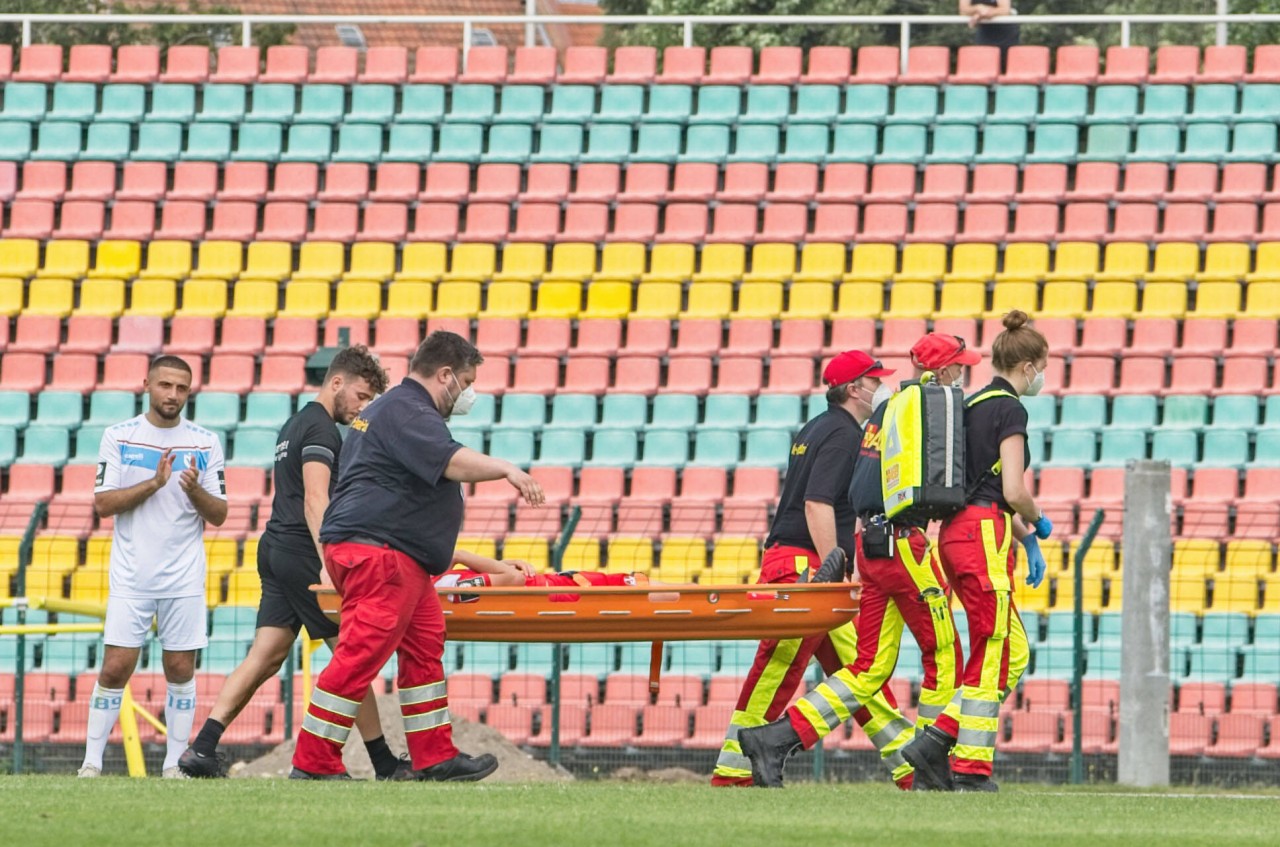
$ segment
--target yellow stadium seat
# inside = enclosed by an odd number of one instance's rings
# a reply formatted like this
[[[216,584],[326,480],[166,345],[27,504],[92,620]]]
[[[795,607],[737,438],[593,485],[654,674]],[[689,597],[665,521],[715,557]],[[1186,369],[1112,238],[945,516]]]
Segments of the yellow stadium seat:
[[[594,244],[584,243],[560,243],[553,246],[550,270],[545,274],[544,279],[564,279],[584,281],[592,277],[596,270],[596,250]]]
[[[71,573],[70,599],[74,601],[97,603],[106,603],[109,587],[109,573],[105,570],[91,570],[79,569]]]
[[[257,564],[257,555],[259,544],[259,537],[251,537],[245,539],[244,543],[239,567],[245,567],[256,568]]]
[[[541,278],[547,267],[547,249],[545,245],[537,243],[512,243],[506,245],[502,252],[502,269],[491,276],[494,281],[530,282]]]
[[[149,242],[147,249],[146,267],[139,272],[138,277],[145,279],[184,279],[191,275],[192,269],[192,246],[189,242],[161,240]]]
[[[1054,266],[1052,271],[1044,275],[1044,280],[1080,280],[1092,278],[1097,272],[1101,245],[1090,242],[1060,242],[1057,247],[1054,257]]]
[[[738,294],[738,307],[730,315],[731,319],[777,319],[782,311],[784,293],[782,281],[760,281],[745,282],[740,286]],[[697,288],[707,283],[695,283],[693,288]]]
[[[93,267],[88,274],[88,278],[113,278],[130,279],[137,276],[141,267],[142,251],[140,242],[124,240],[105,240],[98,243]]]
[[[1244,275],[1244,280],[1250,283],[1256,281],[1275,281],[1280,280],[1280,242],[1271,241],[1257,243],[1255,251],[1253,271]]]
[[[896,246],[892,244],[872,243],[856,244],[852,250],[851,269],[841,277],[846,281],[885,281],[893,277],[897,270],[898,255]]]
[[[1117,574],[1106,580],[1107,590],[1106,604],[1105,607],[1107,611],[1118,611],[1122,608],[1123,586],[1123,580],[1118,572]]]
[[[1242,574],[1260,577],[1271,572],[1274,558],[1270,541],[1245,539],[1227,541],[1225,559],[1227,573]]]
[[[527,562],[540,572],[548,570],[550,560],[547,541],[543,538],[518,536],[512,535],[505,538],[502,550],[502,559],[507,560],[515,560]]]
[[[433,282],[424,280],[403,279],[390,282],[387,291],[387,305],[382,315],[386,317],[411,318],[422,319],[431,313],[433,306]]]
[[[832,243],[809,243],[802,248],[800,260],[800,269],[792,277],[793,282],[819,281],[826,282],[839,281],[847,271],[848,252],[844,244]]]
[[[235,570],[239,561],[239,556],[237,543],[233,538],[213,537],[205,537],[204,542],[208,571],[212,572],[225,573]]]
[[[696,257],[696,247],[690,244],[658,244],[653,249],[649,259],[649,271],[640,275],[641,282],[652,281],[683,281],[691,278],[694,274]]]
[[[31,569],[27,572],[25,589],[27,597],[36,597],[63,598],[67,596],[66,582],[69,572],[55,571],[44,571]]]
[[[232,306],[227,316],[274,318],[278,310],[279,298],[279,287],[276,281],[262,279],[240,279],[234,284]]]
[[[935,283],[931,281],[911,281],[895,280],[889,287],[889,306],[885,316],[895,318],[927,318],[935,311],[936,305],[935,300],[936,294]]]
[[[329,281],[304,279],[302,280],[291,280],[284,286],[284,306],[279,313],[279,317],[296,318],[311,318],[318,319],[326,317],[329,313],[331,288]],[[274,290],[277,284],[273,282],[254,280],[250,281],[242,280],[236,285],[236,312],[240,306],[239,297],[243,286],[269,285]]]
[[[901,270],[892,276],[895,284],[901,281],[920,281],[937,282],[947,271],[947,246],[942,244],[915,243],[906,245],[902,251]]]
[[[1044,580],[1036,589],[1026,585],[1024,578],[1014,578],[1013,583],[1013,595],[1016,608],[1021,611],[1045,612],[1049,609],[1050,591],[1049,579]],[[1024,569],[1019,573],[1025,573]]]
[[[66,317],[72,313],[74,300],[75,284],[72,279],[64,278],[37,277],[28,284],[28,300],[24,314]]]
[[[460,549],[481,556],[493,559],[497,559],[497,550],[495,540],[489,537],[469,536],[460,536],[455,545],[455,549]]]
[[[735,281],[742,278],[745,272],[746,258],[745,245],[716,243],[704,246],[701,254],[699,269],[691,278],[693,282],[706,281]]]
[[[596,280],[637,280],[645,273],[647,252],[644,244],[625,242],[605,244],[601,252],[600,269],[593,275]]]
[[[31,569],[67,573],[76,568],[80,562],[79,539],[70,536],[42,535],[35,538],[32,548]]]
[[[596,278],[591,281],[587,289],[585,310],[581,314],[582,319],[623,319],[630,313],[632,305],[633,284],[629,281]]]
[[[106,569],[109,565],[112,542],[112,536],[91,536],[86,543],[85,569]]]
[[[1202,280],[1197,283],[1195,308],[1191,315],[1193,317],[1231,319],[1240,314],[1242,302],[1242,289],[1240,283],[1234,280]]]
[[[1106,245],[1103,260],[1103,269],[1092,276],[1099,281],[1135,281],[1144,277],[1149,269],[1150,259],[1149,247],[1144,243],[1128,242],[1113,242]]]
[[[261,585],[259,575],[256,569],[242,568],[231,572],[227,578],[227,588],[226,605],[249,607],[258,605],[261,599]],[[214,578],[215,574],[209,574],[210,579]]]
[[[1179,539],[1174,542],[1172,560],[1172,580],[1191,579],[1203,580],[1218,572],[1222,556],[1219,541],[1209,539]]]
[[[447,270],[448,254],[447,245],[434,242],[416,242],[405,245],[401,254],[401,270],[393,275],[393,280],[438,281]]]
[[[663,543],[655,578],[662,582],[683,583],[694,582],[699,579],[706,568],[707,560],[706,542],[701,539],[688,539],[670,538]]]
[[[942,283],[939,307],[932,315],[936,318],[978,318],[985,312],[986,300],[986,282],[979,280],[962,281],[958,280],[949,280]]]
[[[177,297],[177,283],[171,279],[141,279],[133,281],[129,289],[129,307],[127,311],[128,315],[170,317],[176,312]],[[226,282],[219,280],[204,280],[184,283],[184,299],[188,297],[188,289],[194,286],[195,290],[199,290],[203,285],[210,293],[215,289],[220,290],[219,298],[222,304],[208,316],[220,317],[226,311]]]
[[[293,245],[286,242],[263,241],[250,243],[247,248],[244,268],[240,275],[243,279],[266,280],[280,282],[290,277],[293,272]]]
[[[829,319],[834,305],[834,287],[829,278],[825,281],[793,281],[788,290],[787,308],[782,315],[782,319]]]
[[[206,604],[211,608],[222,605],[225,593],[224,586],[225,576],[222,574],[210,573],[206,573],[206,589],[205,594]]]
[[[125,306],[125,283],[121,278],[99,278],[82,281],[80,288],[80,304],[73,313],[79,315],[118,317],[123,313]]]
[[[1090,317],[1113,317],[1132,318],[1137,311],[1138,295],[1138,287],[1136,281],[1105,281],[1096,283],[1094,287],[1092,307],[1087,311]],[[1043,312],[1048,313],[1050,309],[1049,287],[1059,288],[1073,284],[1066,282],[1046,283],[1045,305]]]
[[[1067,551],[1063,542],[1059,539],[1050,539],[1040,543],[1041,550],[1046,560],[1047,572],[1051,575],[1068,567]],[[1025,559],[1018,560],[1025,566]],[[1019,549],[1019,553],[1024,552]]]
[[[1153,268],[1145,274],[1146,281],[1188,281],[1196,278],[1199,272],[1200,252],[1198,244],[1185,242],[1167,242],[1156,245]]]
[[[995,274],[995,281],[1035,281],[1043,279],[1049,270],[1049,248],[1047,244],[1028,242],[1009,243],[1004,252],[1003,261],[1003,269]]]
[[[1280,613],[1280,576],[1273,575],[1263,579],[1263,601],[1260,612],[1264,614],[1275,614]],[[3,586],[3,581],[0,581],[0,591]]]
[[[9,318],[15,316],[21,312],[24,304],[25,280],[15,277],[0,277],[0,317]]]
[[[951,260],[952,269],[943,276],[944,285],[952,281],[985,282],[993,279],[996,273],[998,257],[997,245],[984,243],[957,244],[953,249]]]
[[[992,308],[983,314],[986,318],[999,318],[1015,308],[1034,315],[1038,310],[1039,284],[1033,280],[1009,280],[996,280],[992,292]]]
[[[436,303],[432,315],[442,317],[461,317],[474,318],[480,313],[481,299],[481,282],[477,280],[456,279],[442,282],[437,286]]]
[[[796,248],[794,244],[769,244],[756,244],[752,249],[751,271],[743,275],[743,282],[768,281],[783,281],[791,278],[796,270]]]
[[[1208,245],[1205,251],[1204,262],[1204,270],[1195,275],[1199,281],[1214,280],[1242,280],[1249,273],[1251,256],[1250,245],[1241,243],[1217,242]]]
[[[1117,551],[1113,541],[1105,538],[1095,538],[1086,554],[1082,563],[1083,569],[1086,576],[1100,576],[1113,574],[1117,567]],[[1058,559],[1063,562],[1062,567],[1069,570],[1074,570],[1075,551],[1073,549],[1067,556],[1060,540],[1057,545],[1058,549]],[[1046,554],[1046,561],[1050,557]]]
[[[1248,284],[1246,288],[1246,298],[1245,307],[1238,317],[1280,319],[1280,281],[1257,281]]]
[[[566,570],[600,570],[601,546],[598,539],[590,538],[573,538],[565,548],[562,558],[562,568]]]
[[[533,284],[529,281],[506,280],[491,282],[488,287],[485,308],[479,315],[483,318],[517,318],[522,319],[528,316],[531,306]],[[456,283],[442,283],[441,288],[441,298],[443,299],[445,288]],[[444,307],[438,305],[438,310]]]
[[[345,247],[342,243],[314,241],[302,243],[299,250],[298,268],[292,273],[292,279],[335,281],[343,276],[345,271]]]
[[[552,280],[545,278],[537,285],[536,296],[536,306],[530,316],[534,318],[562,318],[577,319],[582,307],[583,283],[576,279],[558,279]]]
[[[732,310],[733,284],[730,280],[717,281],[706,280],[692,283],[689,289],[687,308],[680,313],[681,319],[726,319]]]
[[[46,246],[43,264],[37,276],[46,277],[63,277],[77,279],[84,277],[88,273],[90,248],[89,242],[81,240],[61,240],[49,242]]]
[[[21,536],[0,535],[0,573],[11,573],[17,570],[18,555],[21,541]],[[0,584],[4,583],[5,579],[0,579]]]
[[[330,318],[358,318],[369,320],[377,318],[382,312],[382,282],[378,280],[369,280],[347,279],[338,282],[335,295],[335,305],[330,312]]]
[[[1141,317],[1169,318],[1180,319],[1187,314],[1188,289],[1186,281],[1163,281],[1153,282],[1148,280],[1143,289]]]
[[[381,242],[358,242],[351,247],[350,268],[342,275],[342,279],[371,280],[386,281],[394,276],[396,269],[396,244]]]
[[[1040,317],[1080,318],[1088,311],[1087,307],[1088,287],[1086,282],[1080,281],[1054,281],[1045,283],[1043,290],[1043,304],[1036,314]]]
[[[1075,577],[1072,571],[1061,571],[1054,578],[1053,610],[1070,610],[1074,608]],[[1103,588],[1103,577],[1084,575],[1082,605],[1085,613],[1098,613],[1102,610]],[[1023,578],[1017,582],[1026,582]]]
[[[496,268],[496,246],[491,244],[461,244],[454,248],[449,272],[441,275],[441,279],[446,281],[453,280],[480,281],[486,280],[493,276]]]
[[[680,313],[682,300],[682,284],[677,281],[641,281],[635,290],[636,306],[629,316],[633,318],[674,319]]]
[[[714,543],[710,568],[706,581],[711,583],[742,584],[759,565],[760,544],[757,538],[721,538]]]
[[[613,573],[622,573],[637,572],[649,574],[653,571],[653,544],[648,538],[614,538],[608,542],[606,571]]]
[[[1172,611],[1200,613],[1205,610],[1206,602],[1206,587],[1204,579],[1195,577],[1179,578],[1175,574],[1170,583],[1170,607]]]
[[[40,243],[32,239],[0,239],[0,268],[4,268],[4,273],[8,276],[26,279],[35,276],[39,270]]]
[[[836,310],[831,317],[880,318],[884,310],[884,287],[882,282],[870,280],[858,280],[850,279],[844,281],[839,285]]]
[[[1216,574],[1213,578],[1212,601],[1210,612],[1241,612],[1253,615],[1259,609],[1259,576],[1252,574],[1237,574],[1228,572]]]
[[[198,250],[196,267],[190,273],[190,279],[211,279],[232,280],[239,276],[242,270],[242,247],[240,243],[228,241],[206,241],[201,243]]]

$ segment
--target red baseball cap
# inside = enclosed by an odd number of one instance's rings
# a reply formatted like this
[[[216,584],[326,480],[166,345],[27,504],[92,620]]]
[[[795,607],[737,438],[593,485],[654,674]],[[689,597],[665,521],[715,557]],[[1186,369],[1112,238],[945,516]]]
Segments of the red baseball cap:
[[[832,387],[848,383],[865,376],[876,377],[885,377],[893,374],[894,370],[884,368],[882,364],[864,352],[855,350],[840,353],[829,362],[823,372],[823,380],[828,386]]]
[[[939,369],[952,364],[975,365],[981,361],[981,355],[976,351],[967,348],[963,338],[945,333],[931,332],[920,339],[910,351],[913,362],[920,367],[931,370]]]

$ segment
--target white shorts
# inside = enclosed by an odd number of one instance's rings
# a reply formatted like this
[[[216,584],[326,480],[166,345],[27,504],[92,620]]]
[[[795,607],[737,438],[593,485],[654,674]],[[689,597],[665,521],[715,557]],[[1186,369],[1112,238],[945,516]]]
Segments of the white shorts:
[[[104,640],[106,645],[138,649],[144,644],[153,619],[156,621],[159,639],[164,651],[177,652],[197,650],[207,646],[207,609],[203,595],[175,598],[137,598],[121,597],[109,594],[104,627]]]

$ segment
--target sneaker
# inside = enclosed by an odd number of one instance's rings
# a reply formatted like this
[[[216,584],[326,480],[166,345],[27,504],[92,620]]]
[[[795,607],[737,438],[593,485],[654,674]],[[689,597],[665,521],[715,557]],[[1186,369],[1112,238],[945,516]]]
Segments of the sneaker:
[[[916,733],[915,738],[901,750],[903,757],[914,769],[913,790],[920,791],[950,791],[954,790],[949,757],[950,749],[954,743],[952,739],[936,727],[928,726],[921,732]]]
[[[988,776],[973,774],[956,774],[953,779],[954,790],[958,792],[975,792],[998,793],[999,789],[998,784]]]
[[[351,781],[352,777],[345,771],[335,774],[315,774],[293,767],[289,774],[288,779],[293,780],[347,781]]]
[[[84,764],[77,772],[77,778],[96,778],[102,776],[101,768],[88,764]]]
[[[165,769],[162,772],[162,779],[190,780],[192,777],[182,771],[179,766],[173,766]]]
[[[740,729],[738,738],[741,751],[751,761],[753,785],[760,787],[783,788],[783,775],[787,759],[802,746],[802,741],[788,719],[782,718],[766,725]]]
[[[179,758],[177,767],[187,776],[193,778],[226,778],[227,774],[224,767],[225,759],[224,754],[216,753],[212,756],[204,755],[196,751],[192,747],[188,747]]]
[[[375,775],[375,781],[400,781],[413,779],[412,774],[413,770],[409,756],[401,756],[398,760],[396,769],[389,775]]]
[[[497,770],[498,764],[496,757],[490,754],[485,754],[475,757],[459,752],[455,757],[424,769],[416,770],[410,768],[403,773],[398,770],[395,779],[402,780],[429,781],[452,781],[469,782],[482,780]]]

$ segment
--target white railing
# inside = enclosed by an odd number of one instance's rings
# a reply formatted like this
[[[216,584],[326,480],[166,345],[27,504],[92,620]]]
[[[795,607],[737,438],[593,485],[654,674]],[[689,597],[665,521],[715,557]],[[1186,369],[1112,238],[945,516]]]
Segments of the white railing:
[[[252,26],[272,24],[398,24],[462,26],[462,50],[469,49],[473,29],[478,26],[525,25],[525,44],[533,46],[539,25],[578,25],[611,26],[658,25],[682,27],[684,46],[695,45],[695,27],[713,25],[791,26],[866,25],[898,25],[904,70],[913,26],[968,26],[969,18],[957,15],[800,16],[790,15],[691,16],[669,15],[492,15],[488,16],[442,15],[234,15],[188,14],[166,15],[126,14],[87,15],[0,13],[0,22],[21,24],[23,45],[30,45],[33,23],[94,24],[195,24],[240,26],[242,45],[252,46]],[[1039,24],[1091,24],[1120,27],[1120,45],[1129,47],[1132,25],[1155,24],[1215,25],[1217,44],[1227,44],[1227,26],[1280,22],[1280,14],[1184,14],[1178,15],[1122,14],[1118,15],[1022,15],[991,20],[993,25]],[[1219,0],[1219,9],[1227,5]]]

